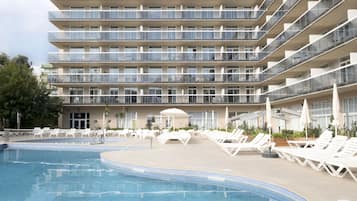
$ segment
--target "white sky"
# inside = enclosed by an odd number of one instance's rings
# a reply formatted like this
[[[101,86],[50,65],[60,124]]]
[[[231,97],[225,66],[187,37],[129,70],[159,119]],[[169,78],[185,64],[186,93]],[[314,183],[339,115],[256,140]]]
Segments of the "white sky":
[[[49,0],[0,0],[0,52],[4,52],[12,57],[21,54],[29,57],[30,61],[32,61],[37,73],[39,69],[38,66],[47,63],[47,55],[48,51],[53,51],[56,49],[49,44],[47,35],[48,31],[53,31],[57,29],[48,21],[48,11],[57,9]]]

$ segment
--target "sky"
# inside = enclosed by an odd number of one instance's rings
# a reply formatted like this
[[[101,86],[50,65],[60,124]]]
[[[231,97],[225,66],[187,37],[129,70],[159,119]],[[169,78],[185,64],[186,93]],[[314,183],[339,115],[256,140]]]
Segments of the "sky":
[[[20,54],[28,56],[33,65],[35,73],[39,73],[40,67],[43,64],[47,64],[47,53],[50,51],[57,51],[54,47],[49,44],[47,35],[48,31],[55,31],[56,29],[48,20],[48,11],[52,10],[56,10],[56,7],[52,4],[50,0],[1,0],[0,7],[0,52],[3,52],[12,57]]]

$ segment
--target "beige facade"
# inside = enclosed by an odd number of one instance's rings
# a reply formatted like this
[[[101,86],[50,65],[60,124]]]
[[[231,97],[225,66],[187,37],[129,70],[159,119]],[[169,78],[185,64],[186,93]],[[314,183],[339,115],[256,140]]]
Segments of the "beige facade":
[[[264,110],[265,97],[270,97],[274,109],[287,108],[299,112],[304,98],[308,99],[313,115],[316,119],[315,127],[331,114],[329,105],[333,82],[338,84],[343,111],[350,125],[357,117],[357,65],[357,2],[353,0],[332,0],[308,1],[304,0],[194,1],[163,1],[153,0],[143,1],[52,0],[59,10],[49,12],[49,19],[59,29],[49,33],[49,40],[59,51],[49,53],[49,62],[58,70],[48,76],[49,83],[57,88],[57,95],[63,98],[65,106],[64,111],[59,123],[59,127],[103,127],[103,121],[107,121],[110,128],[138,128],[170,125],[158,115],[165,108],[180,108],[190,115],[189,121],[176,124],[205,129],[226,127],[229,120],[243,113]],[[284,127],[299,129],[294,120],[284,123]],[[283,127],[279,119],[275,124],[275,129]]]

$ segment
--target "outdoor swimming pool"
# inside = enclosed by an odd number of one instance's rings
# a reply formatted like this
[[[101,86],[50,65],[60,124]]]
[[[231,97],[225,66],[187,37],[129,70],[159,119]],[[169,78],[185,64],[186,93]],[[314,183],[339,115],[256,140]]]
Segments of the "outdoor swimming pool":
[[[233,189],[220,186],[167,181],[130,176],[124,174],[101,163],[99,153],[95,152],[46,151],[20,150],[6,150],[0,153],[0,200],[10,201],[89,201],[93,200],[100,201],[134,201],[138,200],[153,201],[216,201],[225,200],[264,201],[283,200],[256,194],[242,189]]]
[[[95,144],[99,142],[99,138],[35,138],[37,139],[33,139],[21,141],[18,142],[38,143],[57,143],[76,144]],[[112,137],[107,137],[103,140],[106,142],[120,142],[124,140],[122,138]]]

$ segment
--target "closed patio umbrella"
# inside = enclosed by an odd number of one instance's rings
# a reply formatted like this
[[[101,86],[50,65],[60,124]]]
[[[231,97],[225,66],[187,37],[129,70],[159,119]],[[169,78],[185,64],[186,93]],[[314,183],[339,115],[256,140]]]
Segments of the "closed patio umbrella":
[[[269,134],[271,134],[272,122],[272,114],[270,101],[268,96],[266,99],[266,121],[267,127],[269,130]]]
[[[333,124],[335,128],[335,135],[337,135],[338,126],[339,128],[341,125],[341,120],[340,103],[339,96],[338,94],[337,87],[336,83],[334,83],[333,88],[332,106],[332,110],[334,121],[333,119]]]
[[[311,122],[311,120],[308,106],[307,99],[304,99],[303,107],[302,110],[300,119],[300,123],[305,129],[305,135],[307,141],[308,135],[307,131],[308,127],[308,126]]]
[[[228,107],[226,107],[225,116],[225,126],[226,132],[228,130],[229,118],[229,112]]]

